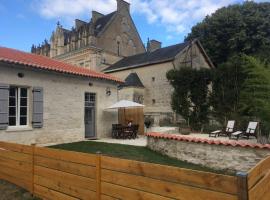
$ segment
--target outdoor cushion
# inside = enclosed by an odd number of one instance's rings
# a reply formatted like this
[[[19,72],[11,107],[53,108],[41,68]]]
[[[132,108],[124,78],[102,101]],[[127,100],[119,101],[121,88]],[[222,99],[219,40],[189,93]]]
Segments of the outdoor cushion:
[[[221,131],[222,130],[217,130],[210,133],[213,134],[220,133]]]
[[[237,131],[231,134],[234,136],[237,136],[241,134],[243,132],[241,131]]]
[[[217,137],[220,132],[221,134],[222,130],[217,130],[209,133],[209,137]]]
[[[248,127],[246,131],[246,133],[255,133],[255,132],[258,122],[249,122]]]

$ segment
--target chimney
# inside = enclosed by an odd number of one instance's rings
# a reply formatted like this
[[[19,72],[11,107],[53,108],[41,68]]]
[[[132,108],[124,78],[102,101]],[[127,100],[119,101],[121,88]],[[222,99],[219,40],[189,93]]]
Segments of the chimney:
[[[99,19],[101,17],[105,16],[104,15],[96,11],[92,11],[92,21],[94,25],[98,18]]]
[[[128,11],[129,13],[130,9],[130,4],[127,2],[123,0],[116,0],[117,2],[117,10],[118,12],[124,9]]]
[[[162,43],[156,40],[150,40],[150,42],[148,38],[147,47],[147,52],[152,52],[156,50],[161,48],[161,45]]]

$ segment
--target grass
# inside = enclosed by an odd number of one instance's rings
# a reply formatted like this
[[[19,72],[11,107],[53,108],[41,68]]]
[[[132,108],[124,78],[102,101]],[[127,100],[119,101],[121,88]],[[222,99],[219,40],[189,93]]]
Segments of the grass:
[[[84,142],[79,142],[50,146],[50,148],[61,149],[72,151],[88,153],[95,153],[100,152],[104,155],[114,157],[127,159],[140,161],[153,163],[172,166],[191,169],[195,170],[211,172],[222,174],[232,175],[232,172],[215,170],[208,167],[203,166],[190,163],[172,158],[154,151],[153,151],[146,147],[130,146],[132,145],[115,144],[99,142],[89,141],[82,141]]]

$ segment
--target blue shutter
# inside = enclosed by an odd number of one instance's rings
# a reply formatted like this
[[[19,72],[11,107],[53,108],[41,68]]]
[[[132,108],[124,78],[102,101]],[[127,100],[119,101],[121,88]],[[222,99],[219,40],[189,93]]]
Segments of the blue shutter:
[[[9,96],[9,85],[5,84],[0,84],[0,130],[3,130],[7,128],[8,126],[8,112]]]
[[[33,90],[33,109],[32,120],[32,124],[33,128],[42,128],[43,126],[43,88],[39,87],[34,87]]]

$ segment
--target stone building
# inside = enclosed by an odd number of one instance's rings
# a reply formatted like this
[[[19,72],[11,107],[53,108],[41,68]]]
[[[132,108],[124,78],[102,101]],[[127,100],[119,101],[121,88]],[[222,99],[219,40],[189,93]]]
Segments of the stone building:
[[[105,15],[92,10],[92,17],[89,23],[78,19],[75,20],[75,27],[70,30],[64,29],[58,22],[56,29],[52,34],[49,43],[46,39],[42,45],[32,46],[31,52],[39,55],[43,55],[75,65],[93,70],[100,71],[114,63],[123,57],[130,56],[140,53],[144,53],[145,49],[142,41],[130,14],[130,4],[122,0],[117,0],[117,10],[109,14]]]
[[[178,119],[171,108],[171,97],[173,89],[167,79],[165,74],[171,69],[176,69],[183,66],[186,66],[199,69],[200,68],[213,68],[214,66],[198,40],[178,44],[162,48],[161,47],[161,43],[155,40],[148,41],[147,52],[123,58],[119,61],[104,70],[105,73],[115,76],[125,81],[119,91],[119,99],[123,99],[132,100],[145,105],[144,111],[146,116],[149,116],[154,119],[155,125],[159,125],[164,121],[174,122]]]
[[[93,69],[97,71],[102,71],[120,78],[127,81],[118,92],[118,98],[130,100],[145,104],[145,114],[154,118],[155,125],[159,125],[161,120],[174,121],[178,118],[173,112],[170,104],[171,100],[172,88],[167,80],[166,75],[167,71],[182,66],[189,66],[195,68],[210,68],[214,67],[199,41],[197,40],[192,41],[161,48],[161,42],[154,40],[148,41],[146,51],[135,25],[130,15],[130,5],[123,0],[117,0],[117,10],[107,15],[103,15],[94,11],[92,13],[92,19],[88,22],[84,22],[80,20],[75,20],[75,27],[71,30],[66,30],[59,24],[53,33],[50,42],[45,40],[42,46],[32,48],[33,53],[40,54],[85,68]]]
[[[0,47],[0,140],[5,141],[28,144],[33,143],[41,144],[71,142],[82,140],[85,138],[98,138],[111,135],[111,127],[113,123],[117,123],[118,117],[116,112],[106,112],[103,110],[117,101],[117,85],[122,82],[117,78],[90,70],[81,68],[42,56],[27,53],[7,48]]]

